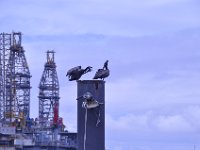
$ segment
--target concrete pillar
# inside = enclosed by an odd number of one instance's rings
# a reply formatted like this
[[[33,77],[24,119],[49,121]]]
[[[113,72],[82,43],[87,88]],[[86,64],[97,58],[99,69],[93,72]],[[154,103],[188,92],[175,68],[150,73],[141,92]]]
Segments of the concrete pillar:
[[[84,100],[82,99],[77,100],[77,109],[78,113],[77,114],[77,125],[78,131],[77,129],[78,145],[78,150],[105,150],[105,81],[99,80],[81,80],[77,81],[77,86],[78,90],[77,91],[77,97],[79,97],[83,96],[86,92],[90,92],[95,100],[102,104],[98,107],[90,109],[83,108],[82,104]],[[100,121],[98,124],[98,120]]]

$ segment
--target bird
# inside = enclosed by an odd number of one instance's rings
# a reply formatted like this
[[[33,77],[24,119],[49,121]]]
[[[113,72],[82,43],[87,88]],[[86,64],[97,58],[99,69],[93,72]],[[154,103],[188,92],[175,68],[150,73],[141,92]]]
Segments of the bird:
[[[110,74],[110,70],[108,68],[108,62],[110,61],[106,60],[106,63],[105,61],[104,65],[102,69],[98,69],[97,72],[96,72],[94,77],[92,78],[94,79],[98,79],[99,78],[103,80],[104,80],[104,78],[108,77]]]
[[[89,66],[84,69],[81,68],[81,66],[76,66],[78,67],[71,68],[71,69],[67,71],[66,78],[68,76],[69,81],[78,80],[80,79],[82,75],[87,73],[91,71],[92,71],[92,67],[90,66]]]

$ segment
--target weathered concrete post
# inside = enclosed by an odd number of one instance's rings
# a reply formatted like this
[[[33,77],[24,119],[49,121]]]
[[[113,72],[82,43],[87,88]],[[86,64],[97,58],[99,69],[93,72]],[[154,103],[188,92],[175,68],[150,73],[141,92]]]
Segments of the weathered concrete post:
[[[77,81],[77,86],[78,90],[77,93],[78,97],[82,96],[87,92],[91,93],[94,99],[100,104],[98,107],[89,109],[85,108],[83,105],[84,100],[77,100],[77,112],[78,110],[77,117],[77,125],[78,131],[77,129],[78,143],[78,150],[105,150],[105,81],[99,80],[81,80]]]

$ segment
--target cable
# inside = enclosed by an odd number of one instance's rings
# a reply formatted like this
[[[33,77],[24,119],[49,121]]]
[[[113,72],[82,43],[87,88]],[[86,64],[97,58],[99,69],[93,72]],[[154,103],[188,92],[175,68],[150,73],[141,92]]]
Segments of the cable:
[[[99,105],[99,110],[97,118],[96,127],[98,127],[98,124],[101,122],[100,117],[101,113],[100,109],[101,109]]]
[[[84,133],[85,131],[84,136],[84,150],[85,150],[86,142],[86,140],[87,136],[86,138],[87,134],[87,107],[85,107],[86,112],[85,113],[85,129]]]

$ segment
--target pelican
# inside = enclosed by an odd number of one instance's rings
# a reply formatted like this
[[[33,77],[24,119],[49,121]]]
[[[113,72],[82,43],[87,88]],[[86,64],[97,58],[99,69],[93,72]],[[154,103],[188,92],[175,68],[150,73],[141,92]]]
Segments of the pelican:
[[[104,80],[104,78],[108,77],[110,74],[110,72],[108,68],[108,62],[110,61],[106,60],[106,62],[104,64],[103,69],[98,69],[93,79],[98,79],[99,78],[103,80]]]
[[[66,75],[67,76],[68,76],[69,81],[78,80],[80,79],[82,75],[87,73],[91,71],[92,71],[92,67],[90,66],[89,66],[84,69],[82,69],[81,66],[77,66],[77,67],[72,68],[69,70],[68,71]]]

